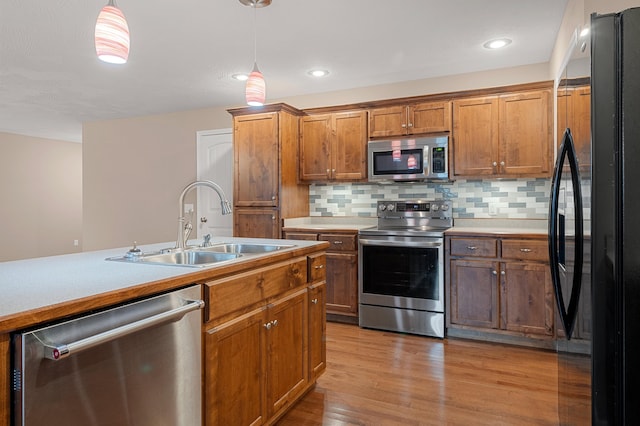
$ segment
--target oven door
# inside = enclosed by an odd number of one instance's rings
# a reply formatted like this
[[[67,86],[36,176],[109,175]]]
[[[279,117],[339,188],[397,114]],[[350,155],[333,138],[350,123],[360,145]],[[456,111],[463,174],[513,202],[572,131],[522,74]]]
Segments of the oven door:
[[[438,312],[444,312],[443,237],[366,236],[361,236],[359,240],[359,302],[363,304]]]

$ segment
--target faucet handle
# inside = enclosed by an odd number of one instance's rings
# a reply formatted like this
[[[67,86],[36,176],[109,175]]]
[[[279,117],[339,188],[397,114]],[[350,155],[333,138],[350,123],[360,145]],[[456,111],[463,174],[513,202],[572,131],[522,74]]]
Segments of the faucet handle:
[[[203,236],[203,240],[202,247],[207,247],[211,246],[211,241],[210,243],[211,238],[211,234],[207,234]]]

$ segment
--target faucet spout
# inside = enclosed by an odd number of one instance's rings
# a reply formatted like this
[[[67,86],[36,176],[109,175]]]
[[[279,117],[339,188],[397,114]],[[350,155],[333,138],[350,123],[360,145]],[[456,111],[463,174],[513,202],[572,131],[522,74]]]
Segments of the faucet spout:
[[[204,180],[200,181],[194,181],[185,187],[179,197],[178,204],[178,230],[176,244],[176,248],[180,249],[184,249],[186,245],[184,227],[185,218],[183,214],[183,209],[184,199],[187,193],[194,188],[200,186],[208,187],[214,190],[220,197],[222,214],[227,215],[232,212],[231,206],[224,192],[220,186],[214,182],[209,180]]]

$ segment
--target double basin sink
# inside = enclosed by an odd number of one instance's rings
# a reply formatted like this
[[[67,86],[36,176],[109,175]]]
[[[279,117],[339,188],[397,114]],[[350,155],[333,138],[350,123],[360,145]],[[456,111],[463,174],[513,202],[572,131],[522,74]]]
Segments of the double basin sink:
[[[145,253],[133,250],[122,256],[106,258],[106,260],[148,264],[156,264],[189,267],[205,267],[224,262],[230,261],[246,255],[255,255],[271,253],[276,251],[294,247],[293,245],[258,244],[248,243],[219,243],[204,247],[199,246],[182,249],[167,249],[156,252],[151,252]]]

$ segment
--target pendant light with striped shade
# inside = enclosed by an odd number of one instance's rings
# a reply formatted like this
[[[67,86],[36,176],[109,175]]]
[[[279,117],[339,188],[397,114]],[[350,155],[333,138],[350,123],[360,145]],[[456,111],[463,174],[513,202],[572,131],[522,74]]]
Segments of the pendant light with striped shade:
[[[116,64],[123,64],[127,62],[129,53],[130,43],[130,38],[128,25],[124,15],[120,9],[115,4],[115,0],[109,0],[109,2],[100,12],[98,16],[95,28],[95,47],[98,58],[104,62]]]
[[[249,106],[261,106],[265,103],[266,95],[266,83],[264,77],[257,67],[257,48],[256,25],[256,13],[255,9],[259,7],[267,7],[271,2],[271,0],[238,0],[243,4],[254,8],[254,67],[246,82],[245,91],[246,101]]]

